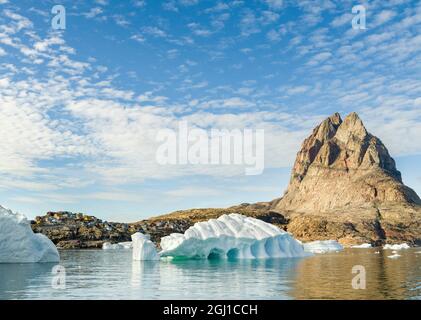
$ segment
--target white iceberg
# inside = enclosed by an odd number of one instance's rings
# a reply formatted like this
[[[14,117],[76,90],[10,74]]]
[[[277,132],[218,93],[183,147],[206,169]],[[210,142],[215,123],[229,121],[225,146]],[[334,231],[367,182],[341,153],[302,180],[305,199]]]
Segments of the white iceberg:
[[[325,253],[333,251],[341,251],[343,250],[343,246],[335,240],[323,240],[321,241],[316,241],[305,243],[303,245],[304,247],[304,251],[312,253]]]
[[[137,261],[150,260],[160,260],[160,255],[159,255],[155,246],[149,238],[149,236],[137,232],[131,236],[132,240],[133,247],[133,251],[132,256],[133,256],[133,260]]]
[[[266,258],[301,257],[310,255],[304,252],[302,244],[286,232],[273,225],[257,219],[237,214],[221,215],[218,219],[211,219],[205,222],[200,222],[189,228],[184,234],[174,233],[161,239],[161,249],[160,256],[163,257],[169,256],[173,257],[194,258],[230,258],[245,259]]]
[[[132,242],[122,242],[113,244],[109,242],[104,242],[102,248],[104,250],[110,250],[127,249],[132,249]]]
[[[364,244],[356,245],[355,245],[350,248],[372,248],[372,245],[369,243],[362,243]]]
[[[43,234],[34,234],[28,221],[24,215],[14,213],[0,206],[0,263],[25,263],[48,262],[59,262],[60,259],[58,251],[55,245]]]
[[[394,245],[388,244],[384,245],[383,249],[388,250],[397,250],[408,249],[411,247],[408,244],[404,243],[400,244],[392,244]]]

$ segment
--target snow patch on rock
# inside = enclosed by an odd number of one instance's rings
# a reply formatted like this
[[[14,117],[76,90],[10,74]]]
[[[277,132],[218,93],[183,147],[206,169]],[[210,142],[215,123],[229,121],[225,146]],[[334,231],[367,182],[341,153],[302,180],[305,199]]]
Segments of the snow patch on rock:
[[[29,222],[25,216],[11,211],[0,206],[0,263],[26,263],[49,262],[59,262],[60,259],[58,251],[55,245],[45,235],[33,233]]]

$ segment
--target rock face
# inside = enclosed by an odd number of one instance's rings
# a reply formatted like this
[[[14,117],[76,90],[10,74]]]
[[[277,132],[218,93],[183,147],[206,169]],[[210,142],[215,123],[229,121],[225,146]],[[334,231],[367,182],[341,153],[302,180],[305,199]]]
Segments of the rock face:
[[[387,149],[378,138],[368,133],[361,120],[356,113],[352,113],[343,120],[337,113],[322,122],[304,142],[295,162],[290,183],[284,196],[277,205],[276,209],[282,211],[292,211],[305,213],[322,212],[347,208],[364,207],[371,207],[376,204],[396,203],[413,204],[421,204],[421,200],[414,191],[403,184],[400,173],[396,168],[395,162],[390,156]]]
[[[421,219],[421,200],[413,190],[403,184],[400,172],[396,168],[395,162],[380,139],[368,133],[357,113],[351,113],[342,121],[340,114],[336,113],[323,121],[304,142],[297,156],[292,172],[290,183],[283,197],[276,201],[273,209],[286,215],[290,220],[287,230],[302,239],[309,240],[333,237],[345,243],[358,243],[365,239],[371,242],[400,241],[419,242],[421,235],[420,223]]]

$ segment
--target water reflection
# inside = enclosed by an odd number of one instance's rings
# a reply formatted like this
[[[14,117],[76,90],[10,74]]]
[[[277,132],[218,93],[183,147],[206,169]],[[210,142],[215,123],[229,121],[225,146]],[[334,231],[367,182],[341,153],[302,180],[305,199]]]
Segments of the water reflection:
[[[290,279],[295,273],[295,269],[301,259],[271,259],[269,260],[175,260],[161,264],[160,268],[161,290],[166,297],[182,299],[216,299],[220,298],[239,299],[288,299],[286,292],[289,288]]]
[[[392,299],[419,298],[421,293],[413,288],[420,279],[420,263],[413,251],[402,251],[399,259],[391,259],[387,257],[392,252],[383,250],[371,249],[366,250],[348,249],[339,255],[335,253],[316,256],[303,260],[297,269],[295,284],[291,289],[290,294],[296,299]],[[366,289],[354,289],[351,284],[353,277],[357,275],[351,273],[354,265],[363,265],[366,270]]]
[[[400,299],[420,299],[421,255],[412,249],[400,251],[401,257],[397,259],[386,258],[392,252],[373,249],[353,249],[338,253],[334,253],[299,259],[237,260],[171,260],[132,262],[130,250],[61,251],[61,264],[66,268],[66,287],[63,291],[51,287],[52,276],[51,271],[54,264],[0,264],[0,299]],[[362,265],[366,268],[367,286],[365,290],[352,289],[351,282],[354,275],[351,271],[354,265]]]
[[[132,299],[149,299],[158,298],[161,285],[160,274],[160,261],[132,261],[131,272],[131,281],[130,294]],[[154,292],[157,294],[152,297],[148,296],[149,292]]]
[[[0,299],[16,299],[22,297],[28,288],[45,285],[45,282],[48,281],[48,275],[51,275],[51,271],[55,264],[47,263],[38,264],[30,263],[28,264],[0,264]]]

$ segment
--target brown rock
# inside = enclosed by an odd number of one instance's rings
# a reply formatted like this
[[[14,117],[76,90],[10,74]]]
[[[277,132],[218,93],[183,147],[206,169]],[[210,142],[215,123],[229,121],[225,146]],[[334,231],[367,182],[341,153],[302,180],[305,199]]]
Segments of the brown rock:
[[[387,149],[378,138],[368,133],[357,113],[351,113],[343,121],[337,113],[322,122],[304,142],[297,156],[293,169],[289,186],[283,197],[274,202],[274,210],[284,213],[291,221],[287,229],[300,239],[311,240],[333,238],[349,243],[365,241],[373,243],[406,241],[417,244],[421,238],[421,200],[413,190],[403,184],[401,175]]]

